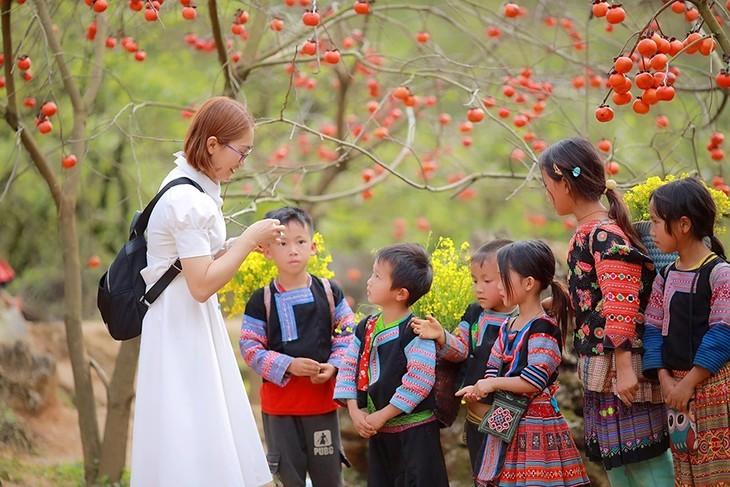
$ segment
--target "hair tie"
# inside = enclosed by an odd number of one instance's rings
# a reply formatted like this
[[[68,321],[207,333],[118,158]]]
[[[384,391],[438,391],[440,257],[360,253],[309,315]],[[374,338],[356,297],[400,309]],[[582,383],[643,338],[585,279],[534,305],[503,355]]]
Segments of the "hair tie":
[[[702,238],[702,241],[705,246],[710,249],[712,248],[712,236],[706,236]]]
[[[605,183],[605,188],[602,194],[606,194],[608,190],[612,190],[616,189],[617,185],[616,181],[612,179],[607,179]]]

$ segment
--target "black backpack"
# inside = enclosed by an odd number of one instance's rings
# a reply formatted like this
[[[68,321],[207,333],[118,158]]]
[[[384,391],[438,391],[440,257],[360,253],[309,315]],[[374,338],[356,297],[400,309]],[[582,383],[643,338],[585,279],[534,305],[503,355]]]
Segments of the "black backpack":
[[[203,193],[202,188],[190,178],[181,177],[171,181],[159,191],[142,212],[137,211],[130,226],[129,240],[125,243],[99,282],[97,301],[98,308],[111,336],[117,340],[126,340],[140,336],[143,319],[150,304],[154,302],[181,270],[179,258],[145,294],[146,285],[139,272],[147,266],[147,243],[145,232],[153,209],[161,197],[168,189],[181,184],[191,184]]]

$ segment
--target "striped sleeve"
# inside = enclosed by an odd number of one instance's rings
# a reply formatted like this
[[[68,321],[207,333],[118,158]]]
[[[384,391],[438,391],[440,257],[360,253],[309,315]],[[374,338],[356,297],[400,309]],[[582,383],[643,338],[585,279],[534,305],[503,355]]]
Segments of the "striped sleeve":
[[[506,327],[506,324],[501,327],[498,337],[492,348],[489,358],[487,362],[487,366],[484,377],[487,378],[497,377],[503,362],[502,358],[503,350],[503,341],[502,337]]]
[[[662,332],[664,317],[664,292],[665,282],[662,273],[657,273],[652,285],[652,289],[645,312],[646,324],[642,338],[644,350],[643,360],[643,372],[650,372],[651,375],[655,376],[657,370],[665,367],[661,359],[663,340]]]
[[[341,366],[344,355],[351,341],[355,323],[354,315],[344,296],[335,308],[331,350],[328,362],[337,368]]]
[[[353,334],[348,346],[345,351],[337,373],[333,399],[343,404],[350,399],[357,399],[357,384],[356,379],[358,358],[360,353],[361,343],[357,336]]]
[[[730,360],[730,348],[728,344],[730,340],[730,265],[725,263],[715,266],[710,276],[710,284],[712,291],[710,302],[709,329],[703,338],[694,360],[694,364],[702,367],[715,374]]]
[[[407,362],[407,372],[403,375],[401,384],[396,390],[389,403],[408,414],[430,394],[435,381],[435,369],[436,359],[435,342],[431,340],[425,340],[416,336],[404,349]]]
[[[631,341],[637,339],[636,320],[640,313],[639,293],[641,286],[641,276],[642,268],[641,264],[619,259],[624,251],[628,254],[631,249],[626,245],[614,244],[609,250],[614,258],[605,258],[609,256],[602,253],[595,266],[603,299],[603,307],[601,314],[605,319],[605,328],[604,349],[631,349]]]
[[[285,385],[289,380],[286,371],[294,357],[267,349],[268,343],[266,329],[266,322],[244,314],[239,344],[240,349],[244,359],[248,366],[265,379],[279,386]]]
[[[468,352],[469,327],[469,323],[462,320],[453,334],[445,331],[445,341],[444,345],[440,346],[437,345],[437,356],[451,362],[462,362],[467,358]]]
[[[553,336],[547,333],[533,333],[529,338],[527,346],[528,348],[527,366],[521,371],[520,377],[534,387],[538,391],[542,391],[547,385],[548,381],[559,365],[561,361],[561,356],[560,345],[557,339]]]

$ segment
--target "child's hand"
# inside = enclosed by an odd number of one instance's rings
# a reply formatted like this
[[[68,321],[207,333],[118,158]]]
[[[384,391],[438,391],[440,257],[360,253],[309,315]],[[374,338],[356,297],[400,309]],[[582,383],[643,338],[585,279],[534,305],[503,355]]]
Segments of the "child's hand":
[[[385,415],[381,413],[382,409],[366,416],[366,421],[377,431],[381,429],[384,426],[388,419]]]
[[[455,396],[463,396],[467,402],[475,402],[485,397],[496,390],[494,386],[494,381],[490,378],[486,379],[482,379],[478,381],[472,386],[467,386],[456,392]]]
[[[319,384],[324,383],[330,380],[334,376],[336,372],[336,368],[332,364],[326,363],[320,363],[319,365],[320,369],[318,374],[309,378],[313,384]]]
[[[313,377],[318,375],[320,371],[320,363],[312,359],[301,357],[296,357],[289,365],[287,370],[291,375],[300,376],[306,376]]]
[[[669,372],[665,369],[661,369],[658,374],[659,381],[660,383],[662,396],[665,402],[670,395],[672,390],[674,389],[677,384],[677,380],[673,378]]]
[[[348,407],[349,413],[356,429],[359,435],[364,438],[369,438],[378,432],[373,426],[368,423],[366,419],[368,415],[362,410],[356,407]]]
[[[694,387],[688,382],[680,379],[665,398],[665,403],[672,408],[682,412],[686,412],[688,408],[688,404],[694,392]]]
[[[466,386],[456,392],[455,396],[459,397],[463,397],[464,400],[468,402],[474,402],[478,401],[478,397],[476,395],[476,390],[475,386],[471,385],[470,386]]]
[[[616,392],[619,399],[629,408],[632,404],[638,391],[638,379],[633,369],[631,361],[631,352],[626,350],[615,350],[616,364]]]
[[[444,330],[441,324],[432,316],[426,316],[426,319],[412,318],[410,323],[413,330],[420,338],[436,340],[441,346],[445,342],[444,335]]]

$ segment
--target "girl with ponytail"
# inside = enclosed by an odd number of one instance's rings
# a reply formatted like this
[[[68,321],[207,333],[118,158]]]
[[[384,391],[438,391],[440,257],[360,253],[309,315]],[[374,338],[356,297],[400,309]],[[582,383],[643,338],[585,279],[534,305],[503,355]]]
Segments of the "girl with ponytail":
[[[730,448],[713,446],[722,438],[727,438],[730,424],[730,346],[730,266],[725,260],[723,246],[714,234],[716,207],[707,188],[697,178],[687,177],[656,188],[650,199],[651,235],[661,252],[678,252],[677,260],[659,272],[654,282],[646,313],[647,326],[644,338],[645,353],[643,367],[646,374],[659,378],[664,399],[670,410],[669,421],[674,463],[675,486],[730,485]]]
[[[616,182],[606,178],[604,162],[595,147],[584,138],[574,137],[556,143],[543,152],[539,164],[547,194],[558,215],[575,215],[578,225],[568,249],[568,287],[575,318],[573,341],[578,357],[578,372],[584,387],[584,415],[586,451],[589,459],[602,462],[612,486],[663,487],[674,483],[665,410],[659,384],[642,376],[642,339],[644,331],[644,313],[656,271],[630,221],[628,210],[616,189]],[[601,202],[604,195],[608,201],[608,208]]]
[[[501,248],[497,254],[500,279],[499,292],[506,308],[519,307],[519,314],[502,325],[488,360],[485,378],[455,393],[471,403],[489,396],[495,410],[498,404],[496,392],[503,395],[505,391],[522,398],[527,405],[510,441],[487,432],[474,469],[476,486],[503,486],[526,487],[538,485],[548,487],[577,487],[590,485],[583,462],[572,437],[568,426],[553,397],[557,389],[558,367],[561,361],[565,330],[570,317],[569,298],[564,285],[555,281],[555,258],[550,248],[543,241],[519,241]],[[545,313],[540,299],[541,292],[549,287],[552,292],[551,316]],[[489,424],[489,413],[482,424]]]

